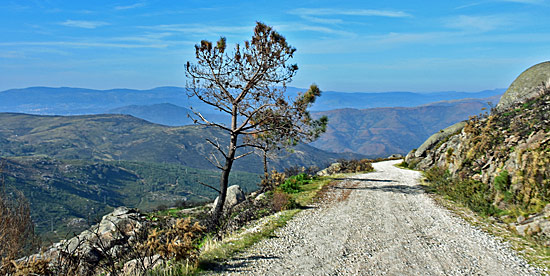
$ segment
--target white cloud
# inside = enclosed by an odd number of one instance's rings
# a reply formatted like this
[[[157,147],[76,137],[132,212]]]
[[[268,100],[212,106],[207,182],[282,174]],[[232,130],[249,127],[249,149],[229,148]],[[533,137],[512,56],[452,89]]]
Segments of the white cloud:
[[[154,30],[167,32],[171,32],[191,34],[197,34],[206,35],[204,34],[213,35],[211,34],[217,35],[226,34],[228,33],[233,34],[250,33],[254,28],[254,26],[216,26],[197,24],[168,24],[166,25],[142,26],[141,28]]]
[[[451,28],[458,29],[466,31],[485,32],[491,31],[497,29],[501,27],[507,26],[512,24],[512,17],[508,16],[500,16],[496,15],[484,16],[478,16],[460,15],[460,16],[449,18],[445,20],[445,26]]]
[[[348,31],[335,29],[334,28],[324,27],[323,26],[302,24],[297,23],[291,25],[287,24],[275,25],[274,28],[279,31],[284,33],[289,32],[314,32],[327,34],[343,36],[352,37],[356,37],[356,34]]]
[[[71,20],[67,20],[63,22],[58,24],[65,26],[89,29],[94,29],[98,27],[109,25],[109,23],[101,21],[89,21]]]
[[[16,59],[25,58],[25,55],[20,51],[0,51],[0,58],[6,59],[10,59],[12,58]]]
[[[44,42],[0,42],[0,46],[62,46],[80,48],[89,48],[93,47],[112,48],[165,48],[169,45],[165,44],[140,44],[120,43],[98,42],[82,42],[60,41],[48,41]]]
[[[289,11],[289,13],[298,15],[303,16],[312,16],[335,15],[362,16],[369,16],[392,17],[396,18],[401,17],[411,17],[411,15],[405,12],[401,11],[380,10],[368,9],[360,9],[346,10],[340,9],[318,8],[300,8]]]
[[[543,0],[500,0],[497,2],[511,2],[515,3],[532,4],[544,4],[545,1]]]
[[[462,9],[491,3],[515,3],[531,5],[546,5],[545,0],[488,0],[486,1],[482,1],[474,2],[457,7],[454,9]]]
[[[121,6],[117,6],[113,9],[118,10],[125,10],[137,8],[145,6],[145,3],[139,2],[131,5]]]
[[[325,24],[340,24],[344,22],[342,19],[323,18],[319,17],[311,16],[302,16],[300,17],[311,22]]]

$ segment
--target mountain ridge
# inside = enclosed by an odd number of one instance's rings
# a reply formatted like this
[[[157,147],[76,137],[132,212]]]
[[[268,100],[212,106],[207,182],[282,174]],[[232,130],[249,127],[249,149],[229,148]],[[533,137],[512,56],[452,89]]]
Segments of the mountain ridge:
[[[440,102],[414,107],[396,107],[392,108],[384,107],[365,109],[354,109],[350,108],[316,112],[312,112],[313,117],[328,116],[329,120],[327,132],[311,144],[316,147],[324,150],[329,149],[336,152],[354,152],[366,155],[370,157],[384,157],[396,153],[404,155],[412,149],[417,147],[433,133],[449,125],[466,119],[470,116],[476,115],[491,107],[486,101],[495,101],[499,96],[486,99],[478,99],[456,100],[449,102]]]
[[[122,88],[103,90],[69,87],[51,87],[35,86],[35,87],[11,89],[0,92],[0,112],[14,112],[40,114],[71,115],[92,114],[100,114],[112,109],[130,105],[145,105],[165,103],[170,103],[186,108],[191,106],[196,110],[207,113],[217,113],[214,109],[194,98],[188,98],[185,88],[168,86],[142,90]],[[442,100],[449,100],[469,97],[484,98],[503,93],[503,88],[478,92],[457,92],[453,91],[424,93],[412,92],[342,92],[326,91],[311,108],[312,111],[321,111],[344,107],[359,108],[402,106],[414,106]],[[294,97],[300,92],[307,90],[288,86],[287,93],[290,97]]]

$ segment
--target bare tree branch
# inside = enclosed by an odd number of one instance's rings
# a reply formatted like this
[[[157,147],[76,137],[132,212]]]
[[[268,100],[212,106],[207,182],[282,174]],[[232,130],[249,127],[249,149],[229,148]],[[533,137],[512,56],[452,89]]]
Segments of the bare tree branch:
[[[210,185],[204,183],[200,181],[197,182],[202,185],[212,189],[218,192],[219,193],[220,193],[222,192],[218,189]]]
[[[249,155],[253,153],[253,151],[252,151],[245,153],[238,156],[234,158],[236,160]]]
[[[217,142],[215,143],[211,140],[208,138],[204,139],[209,143],[221,153],[224,157],[224,158],[228,158],[227,157],[226,153],[222,150],[220,145]]]

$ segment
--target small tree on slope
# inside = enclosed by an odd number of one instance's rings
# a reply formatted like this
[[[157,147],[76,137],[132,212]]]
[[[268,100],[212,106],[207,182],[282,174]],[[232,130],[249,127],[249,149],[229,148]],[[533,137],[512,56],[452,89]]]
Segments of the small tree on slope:
[[[226,198],[229,176],[234,161],[251,153],[252,151],[237,155],[237,149],[253,146],[253,143],[238,141],[240,135],[252,137],[275,130],[277,124],[272,122],[284,122],[295,112],[305,112],[305,110],[298,110],[295,103],[289,103],[285,97],[286,85],[292,78],[298,69],[297,64],[288,64],[296,49],[288,45],[285,38],[268,25],[258,22],[255,27],[253,36],[250,41],[245,41],[243,46],[237,44],[232,54],[226,52],[226,41],[224,37],[220,38],[215,45],[211,42],[204,40],[199,44],[195,46],[197,64],[186,63],[186,75],[190,81],[188,85],[189,96],[194,97],[224,113],[230,115],[231,121],[229,125],[218,122],[210,121],[198,112],[194,111],[195,115],[199,117],[201,124],[219,128],[229,133],[229,142],[228,147],[221,146],[217,141],[206,139],[216,150],[219,158],[213,155],[213,164],[221,170],[219,190],[219,199],[213,213],[213,221],[218,225]]]
[[[245,142],[258,149],[263,160],[264,176],[266,181],[268,177],[268,167],[267,160],[270,153],[276,154],[279,150],[295,146],[299,143],[308,143],[317,139],[320,135],[326,131],[326,127],[328,123],[328,119],[325,115],[314,121],[307,110],[322,93],[314,83],[307,92],[298,95],[292,105],[290,110],[283,110],[287,116],[278,116],[274,113],[281,112],[282,110],[274,109],[268,109],[255,115],[254,121],[263,121],[263,123],[257,127],[264,132],[250,136],[245,136]]]

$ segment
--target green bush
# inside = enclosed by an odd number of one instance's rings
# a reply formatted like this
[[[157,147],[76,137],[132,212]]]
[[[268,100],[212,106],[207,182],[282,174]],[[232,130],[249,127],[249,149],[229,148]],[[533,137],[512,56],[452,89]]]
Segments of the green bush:
[[[280,185],[280,189],[286,193],[292,194],[293,193],[297,193],[301,191],[302,189],[301,187],[305,184],[309,183],[311,181],[311,177],[304,173],[302,173],[295,176],[288,178],[285,182]]]
[[[494,184],[495,190],[499,191],[502,193],[504,201],[509,203],[513,203],[514,199],[514,197],[510,190],[511,182],[510,184],[510,179],[508,171],[504,170],[497,176],[496,176],[494,180]]]
[[[400,163],[396,165],[402,168],[408,169],[409,168],[409,164],[404,160]]]
[[[509,175],[508,171],[504,170],[499,174],[499,175],[495,177],[494,182],[495,188],[498,190],[502,192],[507,192],[510,186],[510,182]]]
[[[447,196],[453,200],[461,203],[472,210],[481,214],[490,216],[493,215],[498,214],[502,211],[492,204],[492,194],[488,185],[476,180],[469,179],[461,180],[456,178],[452,178],[448,171],[438,167],[434,167],[425,172],[425,176],[429,182],[430,187],[436,192],[442,195]]]

